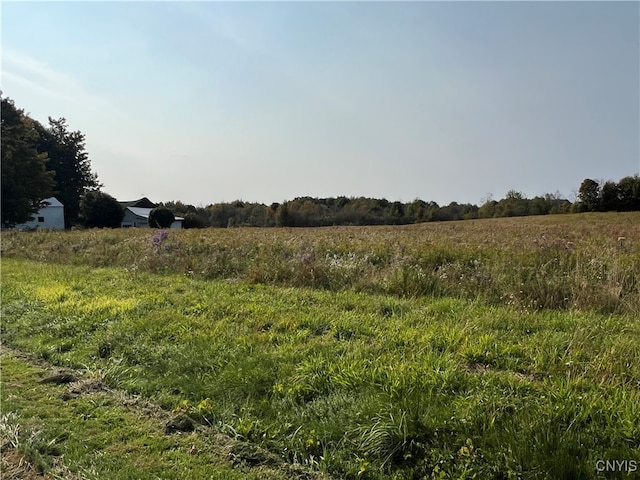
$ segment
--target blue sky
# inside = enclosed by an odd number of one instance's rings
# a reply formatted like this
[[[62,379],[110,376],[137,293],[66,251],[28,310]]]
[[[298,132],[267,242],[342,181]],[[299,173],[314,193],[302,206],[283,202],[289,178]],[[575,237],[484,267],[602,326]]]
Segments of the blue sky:
[[[179,200],[197,205],[239,199],[269,203],[301,196],[368,196],[409,202],[415,198],[446,204],[452,201],[480,204],[488,193],[499,199],[512,187],[529,197],[558,191],[569,199],[584,178],[615,180],[640,171],[640,2],[88,2],[2,2],[2,71],[0,89],[34,118],[44,123],[48,116],[66,118],[71,128],[85,133],[87,150],[106,192],[124,201],[147,196],[155,201]]]

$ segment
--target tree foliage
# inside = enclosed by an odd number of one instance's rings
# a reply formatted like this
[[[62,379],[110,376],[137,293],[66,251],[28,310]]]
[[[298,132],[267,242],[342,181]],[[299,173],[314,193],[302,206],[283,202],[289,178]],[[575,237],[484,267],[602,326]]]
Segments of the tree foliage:
[[[85,150],[85,136],[79,131],[70,131],[64,118],[56,120],[49,117],[49,126],[45,127],[16,108],[12,100],[2,98],[2,221],[5,226],[26,221],[40,208],[42,200],[53,195],[64,204],[65,227],[69,227],[77,221],[80,209],[80,200],[85,193],[100,187],[96,174],[92,172],[88,154]]]
[[[70,131],[65,118],[55,119],[49,117],[49,124],[48,128],[37,123],[37,129],[39,134],[38,151],[47,153],[49,158],[47,169],[55,172],[56,189],[56,197],[64,204],[65,218],[65,226],[68,228],[77,221],[80,211],[80,199],[89,191],[96,190],[101,187],[96,174],[92,172],[88,154],[85,149],[85,136],[79,131]]]
[[[205,220],[200,216],[196,213],[191,212],[184,214],[184,219],[183,226],[185,229],[196,228],[205,228],[207,225]]]
[[[615,211],[620,210],[621,204],[621,198],[619,186],[616,182],[611,181],[607,181],[601,187],[598,201],[600,209],[604,211]]]
[[[636,175],[624,177],[617,183],[611,180],[604,182],[598,182],[592,179],[585,179],[582,183],[578,192],[578,198],[573,211],[582,212],[607,211],[635,211],[640,210],[640,176]]]
[[[281,227],[291,226],[291,221],[288,207],[287,203],[283,203],[278,206],[275,213],[275,225]]]
[[[365,197],[348,197],[324,198],[300,197],[280,203],[262,204],[238,200],[233,202],[216,204],[197,208],[179,201],[164,203],[172,211],[185,217],[184,227],[211,226],[221,228],[246,226],[267,227],[306,227],[340,225],[387,225],[514,216],[570,213],[580,206],[578,202],[573,205],[558,192],[528,198],[521,192],[511,189],[499,200],[494,200],[490,194],[485,197],[482,206],[454,202],[441,206],[432,201],[428,202],[418,199],[405,203]],[[636,176],[623,178],[619,183],[611,182],[597,188],[598,194],[592,202],[600,209],[617,204],[620,210],[640,210],[640,178]]]
[[[38,152],[36,148],[38,134],[35,128],[35,122],[16,107],[11,99],[2,97],[1,102],[1,215],[1,222],[4,227],[9,227],[29,221],[32,217],[42,206],[42,200],[51,196],[54,183],[53,173],[46,172],[47,154]]]
[[[122,219],[124,218],[124,210],[120,203],[113,197],[105,193],[98,191],[90,191],[85,193],[80,203],[80,213],[79,218],[82,224],[87,227],[110,228],[117,228],[121,226]]]
[[[149,223],[150,227],[155,228],[170,228],[172,224],[175,220],[175,215],[168,208],[164,207],[158,207],[151,210],[149,217]]]
[[[585,212],[589,212],[598,210],[600,206],[600,185],[594,180],[587,178],[582,182],[578,192],[578,199],[579,211]]]
[[[640,176],[636,175],[632,176],[623,177],[618,183],[619,195],[620,196],[619,205],[620,210],[625,211],[635,211],[640,210]]]

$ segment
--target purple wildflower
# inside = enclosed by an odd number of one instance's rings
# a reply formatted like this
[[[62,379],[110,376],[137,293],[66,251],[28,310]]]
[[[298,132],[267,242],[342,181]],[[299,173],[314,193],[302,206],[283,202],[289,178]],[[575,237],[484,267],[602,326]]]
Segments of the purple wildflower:
[[[165,230],[161,230],[154,234],[151,239],[152,243],[155,248],[159,248],[164,241],[169,237],[169,233]]]

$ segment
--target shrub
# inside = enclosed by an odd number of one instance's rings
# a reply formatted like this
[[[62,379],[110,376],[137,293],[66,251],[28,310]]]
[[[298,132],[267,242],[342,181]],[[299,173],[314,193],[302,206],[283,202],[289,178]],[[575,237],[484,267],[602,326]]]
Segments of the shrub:
[[[183,225],[185,229],[194,228],[206,228],[207,224],[206,220],[199,216],[198,214],[190,212],[185,215]]]
[[[168,209],[164,207],[157,207],[150,212],[149,219],[149,224],[151,228],[170,228],[172,223],[175,221],[175,217],[173,213]]]

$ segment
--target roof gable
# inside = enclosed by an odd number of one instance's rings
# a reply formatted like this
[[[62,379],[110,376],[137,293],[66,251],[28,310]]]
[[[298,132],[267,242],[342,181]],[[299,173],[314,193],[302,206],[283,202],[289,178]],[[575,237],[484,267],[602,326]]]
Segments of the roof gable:
[[[157,207],[157,205],[150,201],[146,196],[141,199],[132,201],[127,201],[119,202],[124,208],[131,207],[136,207],[148,209],[152,209]]]

